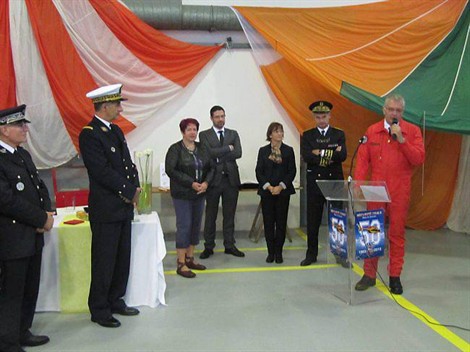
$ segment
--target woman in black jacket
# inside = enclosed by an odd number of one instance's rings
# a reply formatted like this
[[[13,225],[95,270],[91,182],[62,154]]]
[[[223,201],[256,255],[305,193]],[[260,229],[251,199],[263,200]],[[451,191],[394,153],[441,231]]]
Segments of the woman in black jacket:
[[[210,156],[207,150],[196,140],[199,128],[199,122],[192,118],[186,118],[181,121],[179,126],[183,139],[170,146],[165,158],[165,171],[170,179],[170,189],[176,215],[176,224],[177,274],[187,278],[192,278],[197,275],[190,269],[205,270],[206,267],[194,261],[194,248],[199,242],[199,236],[205,201],[205,193],[213,176]]]
[[[256,176],[259,184],[258,193],[261,197],[261,201],[265,235],[268,251],[266,262],[271,263],[275,260],[278,263],[283,263],[282,251],[286,235],[287,220],[290,197],[295,191],[292,183],[296,174],[296,169],[295,158],[293,148],[283,143],[284,132],[282,124],[274,122],[269,125],[266,135],[269,144],[259,149],[256,168]]]

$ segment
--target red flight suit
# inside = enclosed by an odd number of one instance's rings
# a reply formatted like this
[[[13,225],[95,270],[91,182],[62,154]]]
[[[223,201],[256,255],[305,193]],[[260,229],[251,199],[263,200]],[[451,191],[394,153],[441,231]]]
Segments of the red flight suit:
[[[409,205],[411,186],[411,178],[415,167],[420,165],[424,162],[425,154],[421,131],[418,127],[401,119],[399,123],[405,142],[401,144],[389,135],[389,131],[384,128],[384,119],[372,125],[366,131],[367,141],[359,147],[357,164],[354,176],[355,180],[365,180],[371,167],[371,181],[385,181],[391,198],[391,203],[369,203],[368,209],[384,208],[389,220],[389,228],[388,232],[390,261],[388,268],[389,276],[396,277],[400,276],[404,262],[405,232],[405,224]],[[371,278],[375,278],[378,264],[378,257],[364,260],[364,273]]]

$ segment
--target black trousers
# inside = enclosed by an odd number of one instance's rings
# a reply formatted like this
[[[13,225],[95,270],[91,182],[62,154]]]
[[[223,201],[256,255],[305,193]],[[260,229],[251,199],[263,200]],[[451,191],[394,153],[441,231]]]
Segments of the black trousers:
[[[219,185],[209,188],[206,195],[206,207],[204,232],[205,248],[211,249],[215,248],[216,227],[216,223],[220,198],[222,198],[223,226],[224,248],[233,248],[235,244],[234,231],[234,221],[238,198],[239,188],[230,184],[228,176],[223,176]]]
[[[319,229],[322,221],[323,211],[326,200],[315,181],[314,177],[310,178],[307,174],[307,247],[306,258],[317,259],[318,253],[318,245]],[[343,209],[343,202],[339,201],[330,202],[330,206],[340,209]]]
[[[40,276],[42,257],[42,249],[39,249],[35,255],[28,257],[0,262],[1,269],[0,296],[0,351],[5,352],[18,352],[20,347],[19,341],[21,336],[31,328],[35,312],[39,289]]]
[[[325,199],[317,185],[316,181],[313,177],[311,178],[307,175],[307,243],[307,248],[306,257],[312,259],[317,259],[318,253],[318,244],[319,228],[321,224],[322,217]]]
[[[264,230],[268,252],[268,254],[278,256],[282,255],[283,246],[285,242],[287,225],[288,212],[290,199],[290,195],[282,195],[276,196],[269,195],[261,197],[261,201],[263,218]]]
[[[90,291],[88,301],[90,312],[93,318],[99,320],[109,318],[112,314],[112,310],[123,308],[125,305],[123,298],[126,292],[130,265],[131,241],[131,220],[122,222],[102,223],[91,222],[92,237],[91,274],[91,280]]]

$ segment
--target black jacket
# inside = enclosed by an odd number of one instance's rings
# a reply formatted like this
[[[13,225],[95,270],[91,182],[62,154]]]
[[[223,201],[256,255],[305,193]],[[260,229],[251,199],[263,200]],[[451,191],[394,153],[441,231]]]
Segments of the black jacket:
[[[16,148],[18,155],[11,153],[0,145],[0,260],[5,260],[22,258],[34,255],[38,249],[42,248],[44,244],[43,235],[36,232],[36,228],[43,228],[47,220],[47,211],[51,211],[51,203],[48,191],[44,183],[41,179],[29,153],[21,147]]]
[[[224,128],[224,142],[221,147],[219,138],[212,127],[210,129],[200,132],[199,137],[200,141],[209,152],[215,165],[213,186],[218,186],[222,179],[222,171],[227,172],[230,184],[235,187],[237,187],[241,185],[238,166],[236,160],[242,157],[242,149],[240,139],[237,131],[230,129]],[[234,149],[230,150],[230,145],[233,145]]]
[[[278,186],[281,181],[286,185],[286,189],[282,190],[280,194],[283,195],[290,195],[295,193],[295,191],[292,183],[296,174],[296,168],[294,152],[293,148],[283,143],[282,142],[280,149],[282,156],[282,163],[278,164],[269,159],[269,155],[271,154],[271,143],[259,149],[256,167],[256,176],[259,184],[258,193],[261,196],[272,195],[268,190],[264,190],[262,187],[268,182],[273,186]]]
[[[212,161],[208,151],[201,143],[196,142],[195,156],[202,161],[202,173],[197,180],[196,175],[196,171],[194,157],[184,146],[182,140],[171,145],[167,152],[165,162],[165,171],[170,179],[170,190],[172,197],[177,199],[192,200],[196,199],[205,195],[205,193],[198,194],[192,187],[192,182],[197,182],[201,183],[205,181],[210,185],[214,175],[214,170],[212,166]]]
[[[125,200],[132,200],[139,184],[138,172],[133,162],[122,130],[116,124],[113,131],[109,130],[102,122],[95,117],[81,132],[79,138],[80,151],[87,169],[90,184],[89,203],[89,217],[91,222],[113,222],[129,220],[133,218],[133,205]]]
[[[317,128],[315,128],[305,131],[301,139],[301,154],[303,159],[307,164],[307,177],[322,180],[338,180],[343,178],[342,162],[346,160],[347,154],[345,136],[344,132],[341,130],[330,126],[326,135],[323,137]],[[321,157],[313,154],[311,151],[315,149],[324,149],[333,151],[331,162],[328,166],[320,166]],[[339,146],[343,148],[338,152],[334,150]]]

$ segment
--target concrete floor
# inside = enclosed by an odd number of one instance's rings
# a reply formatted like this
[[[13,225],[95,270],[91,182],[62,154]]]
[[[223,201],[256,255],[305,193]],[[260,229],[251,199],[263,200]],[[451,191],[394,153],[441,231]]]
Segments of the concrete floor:
[[[349,275],[349,270],[329,264],[324,238],[319,262],[309,267],[299,267],[305,253],[306,244],[301,230],[292,231],[293,243],[286,242],[283,264],[269,264],[265,262],[266,253],[264,241],[253,243],[245,230],[237,233],[237,246],[246,252],[246,258],[237,258],[223,253],[219,246],[215,255],[201,262],[208,266],[208,271],[198,273],[196,279],[185,279],[175,275],[176,262],[173,234],[166,234],[168,254],[164,261],[166,273],[167,289],[166,294],[167,306],[154,309],[142,307],[138,317],[118,317],[123,325],[117,329],[107,329],[90,322],[89,314],[40,313],[36,315],[33,332],[50,335],[51,343],[27,350],[34,351],[256,351],[470,351],[470,332],[457,329],[430,325],[401,307],[380,286],[364,292],[367,297],[354,294],[355,304],[348,305],[334,295],[337,275]],[[425,314],[429,320],[470,328],[470,236],[443,229],[431,232],[408,230],[406,261],[402,279],[404,290],[403,296],[395,296],[398,302],[408,308]],[[381,272],[387,282],[386,261],[381,260]],[[355,267],[351,276],[357,281],[362,269]],[[220,235],[217,241],[221,247]]]

